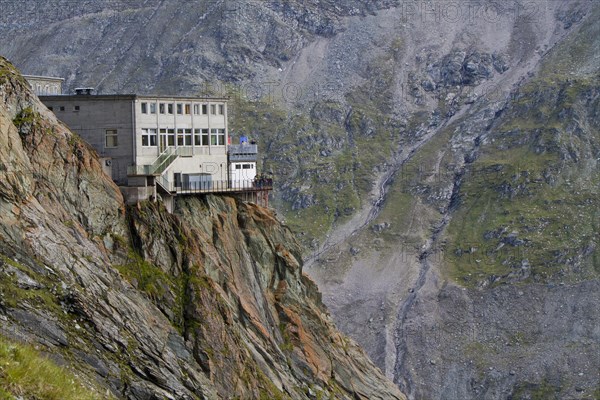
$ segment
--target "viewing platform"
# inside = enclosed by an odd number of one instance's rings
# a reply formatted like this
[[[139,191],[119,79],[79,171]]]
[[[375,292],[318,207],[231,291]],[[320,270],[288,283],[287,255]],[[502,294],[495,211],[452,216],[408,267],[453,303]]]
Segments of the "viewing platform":
[[[219,194],[230,194],[240,198],[246,201],[252,201],[263,206],[268,207],[268,203],[269,191],[273,190],[273,180],[270,178],[261,178],[252,180],[230,181],[205,181],[181,182],[173,183],[161,177],[156,180],[156,185],[162,189],[162,191],[171,196],[180,195]]]
[[[163,178],[156,181],[161,187],[164,190],[171,194],[183,195],[188,194],[202,194],[235,193],[250,192],[265,191],[269,191],[273,189],[273,180],[269,178],[261,179],[237,181],[206,181],[184,182],[172,183]]]

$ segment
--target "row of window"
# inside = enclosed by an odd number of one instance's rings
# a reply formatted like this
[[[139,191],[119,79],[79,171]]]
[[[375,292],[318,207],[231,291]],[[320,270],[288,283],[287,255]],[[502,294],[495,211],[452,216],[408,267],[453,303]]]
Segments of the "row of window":
[[[43,86],[43,88],[41,84],[36,84],[34,87],[34,83],[30,83],[30,86],[32,90],[37,94],[35,95],[55,95],[59,94],[59,86],[55,84],[51,86],[47,84]]]
[[[157,147],[160,139],[161,147],[166,146],[225,146],[225,129],[198,129],[180,128],[176,129],[170,128],[163,128],[159,129],[153,128],[144,128],[141,135],[142,141],[142,146],[147,147]]]
[[[251,169],[253,168],[253,164],[236,164],[235,167],[236,171],[238,169]]]
[[[75,105],[74,107],[73,105],[73,111],[80,111],[80,107],[79,105]],[[57,109],[60,111],[65,111],[65,106],[61,106]],[[54,111],[54,107],[53,106],[49,106],[48,108],[50,111]]]
[[[194,115],[206,115],[210,112],[211,115],[224,115],[225,111],[225,104],[200,104],[178,103],[169,103],[141,102],[141,113],[144,114],[168,114],[174,114],[175,112],[179,115],[189,115],[193,112]]]

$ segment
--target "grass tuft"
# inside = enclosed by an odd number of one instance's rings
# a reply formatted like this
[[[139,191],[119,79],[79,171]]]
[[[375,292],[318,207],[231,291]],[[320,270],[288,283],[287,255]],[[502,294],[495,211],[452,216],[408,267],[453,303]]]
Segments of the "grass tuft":
[[[51,400],[92,400],[104,398],[79,382],[77,377],[63,368],[59,367],[55,363],[39,354],[40,353],[30,346],[13,343],[0,337],[0,400],[20,398]]]

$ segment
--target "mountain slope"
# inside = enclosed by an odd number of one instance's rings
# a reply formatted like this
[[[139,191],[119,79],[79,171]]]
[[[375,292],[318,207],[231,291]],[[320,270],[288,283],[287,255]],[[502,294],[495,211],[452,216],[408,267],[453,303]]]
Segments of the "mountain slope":
[[[598,45],[598,20],[600,10],[596,7],[572,32],[549,51],[528,77],[506,97],[475,101],[472,108],[441,129],[428,143],[416,150],[394,176],[380,211],[368,225],[327,249],[309,270],[324,290],[324,298],[339,325],[364,346],[372,357],[411,398],[594,398],[599,394],[598,324],[599,276],[598,205],[600,143]]]
[[[134,399],[164,398],[175,399],[262,398],[301,399],[314,397],[403,399],[403,395],[379,372],[355,344],[335,330],[315,286],[302,272],[300,249],[289,230],[281,225],[270,211],[225,197],[184,198],[177,201],[177,210],[173,216],[158,204],[145,203],[126,210],[118,188],[103,173],[96,153],[55,118],[29,91],[27,83],[5,59],[0,59],[0,92],[3,100],[0,110],[0,210],[0,335],[36,345],[60,363],[70,366],[84,382],[93,382],[116,397]]]
[[[395,1],[298,2],[214,1],[203,2],[151,1],[136,3],[125,1],[100,1],[81,6],[56,0],[31,2],[29,10],[9,1],[0,19],[0,33],[11,40],[0,42],[0,51],[28,73],[65,76],[67,87],[92,86],[103,92],[173,93],[188,94],[211,93],[232,95],[234,104],[230,111],[232,132],[247,132],[258,139],[265,172],[272,171],[279,185],[274,203],[305,244],[315,251],[332,228],[361,218],[381,196],[383,184],[407,156],[402,150],[424,144],[435,130],[454,115],[468,109],[476,97],[501,95],[529,73],[541,56],[585,17],[594,2],[555,1],[539,3],[519,1],[501,5],[491,0],[450,9],[442,1],[431,6]]]
[[[41,32],[4,25],[3,34],[13,40],[0,44],[1,50],[35,73],[68,74],[69,85],[93,85],[107,90],[205,93],[227,91],[232,94],[232,131],[249,132],[258,137],[264,170],[273,170],[278,187],[275,204],[290,226],[297,227],[300,239],[310,246],[309,271],[324,291],[324,299],[341,328],[361,342],[373,360],[413,398],[575,398],[596,396],[597,346],[597,202],[597,125],[598,5],[595,1],[493,2],[435,2],[346,2],[348,8],[333,2],[237,2],[240,11],[205,21],[194,4],[167,2],[140,13],[129,6],[112,10],[107,3],[98,2],[99,10],[90,9],[87,21],[100,21],[101,28],[82,22],[81,10],[62,9]],[[213,12],[227,9],[229,2],[215,2]],[[167,25],[172,35],[163,39],[158,35]],[[127,45],[132,37],[142,38],[130,49]],[[450,14],[458,4],[459,15]]]

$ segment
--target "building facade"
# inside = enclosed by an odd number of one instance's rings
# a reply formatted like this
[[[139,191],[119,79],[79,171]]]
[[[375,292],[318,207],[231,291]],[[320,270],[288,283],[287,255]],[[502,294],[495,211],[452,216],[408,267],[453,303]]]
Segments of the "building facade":
[[[56,116],[95,148],[100,155],[106,170],[132,202],[159,195],[167,195],[186,189],[210,188],[214,186],[226,186],[232,184],[228,166],[228,148],[229,138],[227,122],[227,98],[201,98],[162,96],[115,95],[81,95],[39,96],[42,101]]]
[[[62,94],[62,88],[64,79],[55,77],[50,77],[30,75],[24,75],[24,77],[28,82],[32,91],[38,96],[49,95],[58,95]]]

